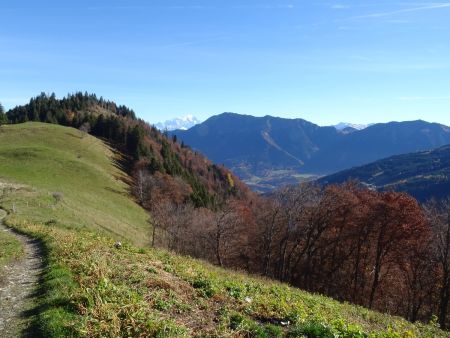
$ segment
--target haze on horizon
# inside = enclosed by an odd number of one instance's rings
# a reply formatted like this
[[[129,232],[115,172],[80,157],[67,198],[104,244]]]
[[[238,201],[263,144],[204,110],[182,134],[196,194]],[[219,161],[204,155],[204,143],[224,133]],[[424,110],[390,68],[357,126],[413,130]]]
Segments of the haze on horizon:
[[[0,30],[0,100],[6,108],[25,103],[40,92],[54,92],[60,97],[79,90],[92,92],[134,109],[140,117],[153,123],[192,113],[201,120],[224,111],[260,116],[269,115],[291,118],[302,118],[321,125],[330,125],[340,122],[365,123],[421,119],[450,125],[450,2],[349,1],[251,0],[217,0],[91,1],[83,0],[78,2],[42,1],[4,2],[0,4],[2,23]]]

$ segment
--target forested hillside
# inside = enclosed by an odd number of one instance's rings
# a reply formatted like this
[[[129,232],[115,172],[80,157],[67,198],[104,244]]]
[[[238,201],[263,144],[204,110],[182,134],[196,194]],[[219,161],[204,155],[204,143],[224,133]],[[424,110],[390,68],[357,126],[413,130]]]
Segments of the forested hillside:
[[[404,191],[424,202],[433,198],[439,199],[447,197],[450,193],[450,146],[446,146],[427,151],[406,154],[395,156],[377,161],[363,166],[350,169],[331,175],[322,178],[318,181],[323,184],[331,184],[342,183],[351,179],[356,180],[370,187],[382,190]]]
[[[59,124],[76,128],[106,140],[124,154],[121,163],[135,179],[136,194],[142,204],[151,196],[147,192],[150,184],[152,184],[154,193],[152,198],[157,198],[156,194],[162,195],[177,203],[187,200],[192,201],[195,206],[202,206],[214,208],[230,196],[239,197],[248,193],[246,187],[228,170],[221,166],[216,165],[200,154],[177,142],[176,137],[169,138],[147,123],[137,118],[134,112],[128,108],[100,98],[93,94],[83,93],[72,94],[62,99],[57,99],[54,94],[49,95],[43,94],[31,99],[27,105],[17,107],[7,112],[6,116],[8,121],[13,124],[34,121]],[[150,175],[155,179],[150,183]]]

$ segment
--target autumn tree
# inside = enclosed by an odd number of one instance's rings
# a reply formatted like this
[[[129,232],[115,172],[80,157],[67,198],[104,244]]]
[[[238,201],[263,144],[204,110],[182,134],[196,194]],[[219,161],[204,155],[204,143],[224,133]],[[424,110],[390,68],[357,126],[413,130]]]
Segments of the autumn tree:
[[[433,233],[433,241],[434,257],[439,268],[439,275],[438,273],[439,282],[438,286],[439,290],[438,315],[439,323],[442,328],[448,328],[448,310],[450,298],[450,198],[447,198],[441,201],[432,201],[425,205],[426,214]]]
[[[254,205],[256,218],[257,226],[261,232],[259,236],[261,239],[259,247],[259,254],[262,260],[261,265],[262,263],[261,271],[264,276],[269,276],[271,266],[276,242],[277,236],[280,230],[281,216],[283,207],[279,193],[273,198],[265,198],[258,201],[259,203]]]
[[[319,192],[319,188],[311,184],[301,184],[301,185],[283,188],[277,193],[275,197],[282,206],[280,218],[280,224],[277,233],[277,246],[275,249],[274,276],[283,281],[287,280],[290,273],[289,266],[291,258],[295,251],[301,248],[301,244],[305,241],[304,233],[305,227],[308,227],[307,219],[307,214],[312,208]]]
[[[318,206],[318,211],[315,216],[322,225],[323,233],[320,239],[320,245],[316,248],[314,260],[314,266],[319,266],[314,271],[315,279],[328,281],[318,286],[315,291],[326,293],[340,299],[348,299],[353,294],[348,290],[350,289],[352,272],[352,263],[356,258],[359,239],[359,233],[361,229],[365,224],[361,221],[361,217],[364,213],[364,205],[359,198],[360,189],[353,182],[342,186],[330,186],[325,189],[322,201]]]
[[[211,235],[216,261],[219,266],[233,266],[240,267],[235,264],[243,264],[245,268],[248,259],[247,255],[248,233],[251,213],[249,209],[239,201],[230,199],[215,213]]]
[[[404,252],[410,249],[410,245],[415,245],[417,240],[420,240],[423,233],[426,233],[426,224],[420,207],[415,199],[403,193],[389,192],[379,194],[381,194],[379,199],[374,201],[370,212],[370,216],[373,226],[373,232],[370,239],[373,246],[373,269],[371,273],[373,277],[371,283],[368,307],[372,308],[374,304],[376,294],[384,276],[382,274],[388,272],[391,264],[397,264],[399,260],[402,260]]]
[[[435,277],[437,270],[433,255],[431,232],[424,232],[421,236],[421,241],[415,241],[415,245],[411,245],[404,253],[404,258],[400,266],[400,270],[403,276],[404,294],[402,298],[398,293],[397,301],[403,308],[403,315],[412,322],[422,319],[429,319],[423,316],[434,312],[434,308],[433,299],[435,299],[436,282]]]

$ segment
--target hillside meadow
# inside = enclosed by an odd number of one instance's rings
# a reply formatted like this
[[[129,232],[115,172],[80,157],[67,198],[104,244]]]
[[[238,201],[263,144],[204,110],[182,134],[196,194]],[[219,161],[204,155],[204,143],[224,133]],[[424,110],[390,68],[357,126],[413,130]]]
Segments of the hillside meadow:
[[[11,183],[4,190],[19,188],[23,194],[10,203],[18,215],[24,214],[30,217],[33,221],[63,223],[65,227],[94,229],[119,239],[127,239],[138,245],[148,244],[150,234],[149,215],[129,197],[128,177],[116,164],[120,158],[105,143],[78,130],[55,125],[30,122],[25,124],[4,126],[0,127],[0,179]]]

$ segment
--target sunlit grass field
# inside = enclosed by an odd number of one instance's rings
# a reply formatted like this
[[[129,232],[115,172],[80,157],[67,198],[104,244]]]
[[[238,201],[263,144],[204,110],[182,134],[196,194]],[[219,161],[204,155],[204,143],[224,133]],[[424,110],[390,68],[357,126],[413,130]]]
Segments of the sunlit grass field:
[[[6,195],[3,203],[18,214],[23,214],[33,221],[60,223],[67,227],[96,229],[108,233],[117,238],[127,239],[138,245],[148,244],[150,232],[147,213],[129,198],[129,185],[123,182],[129,178],[115,165],[115,157],[112,151],[99,139],[83,134],[76,129],[41,123],[27,123],[19,125],[4,126],[0,127],[0,181],[21,187],[21,195],[10,201]]]

